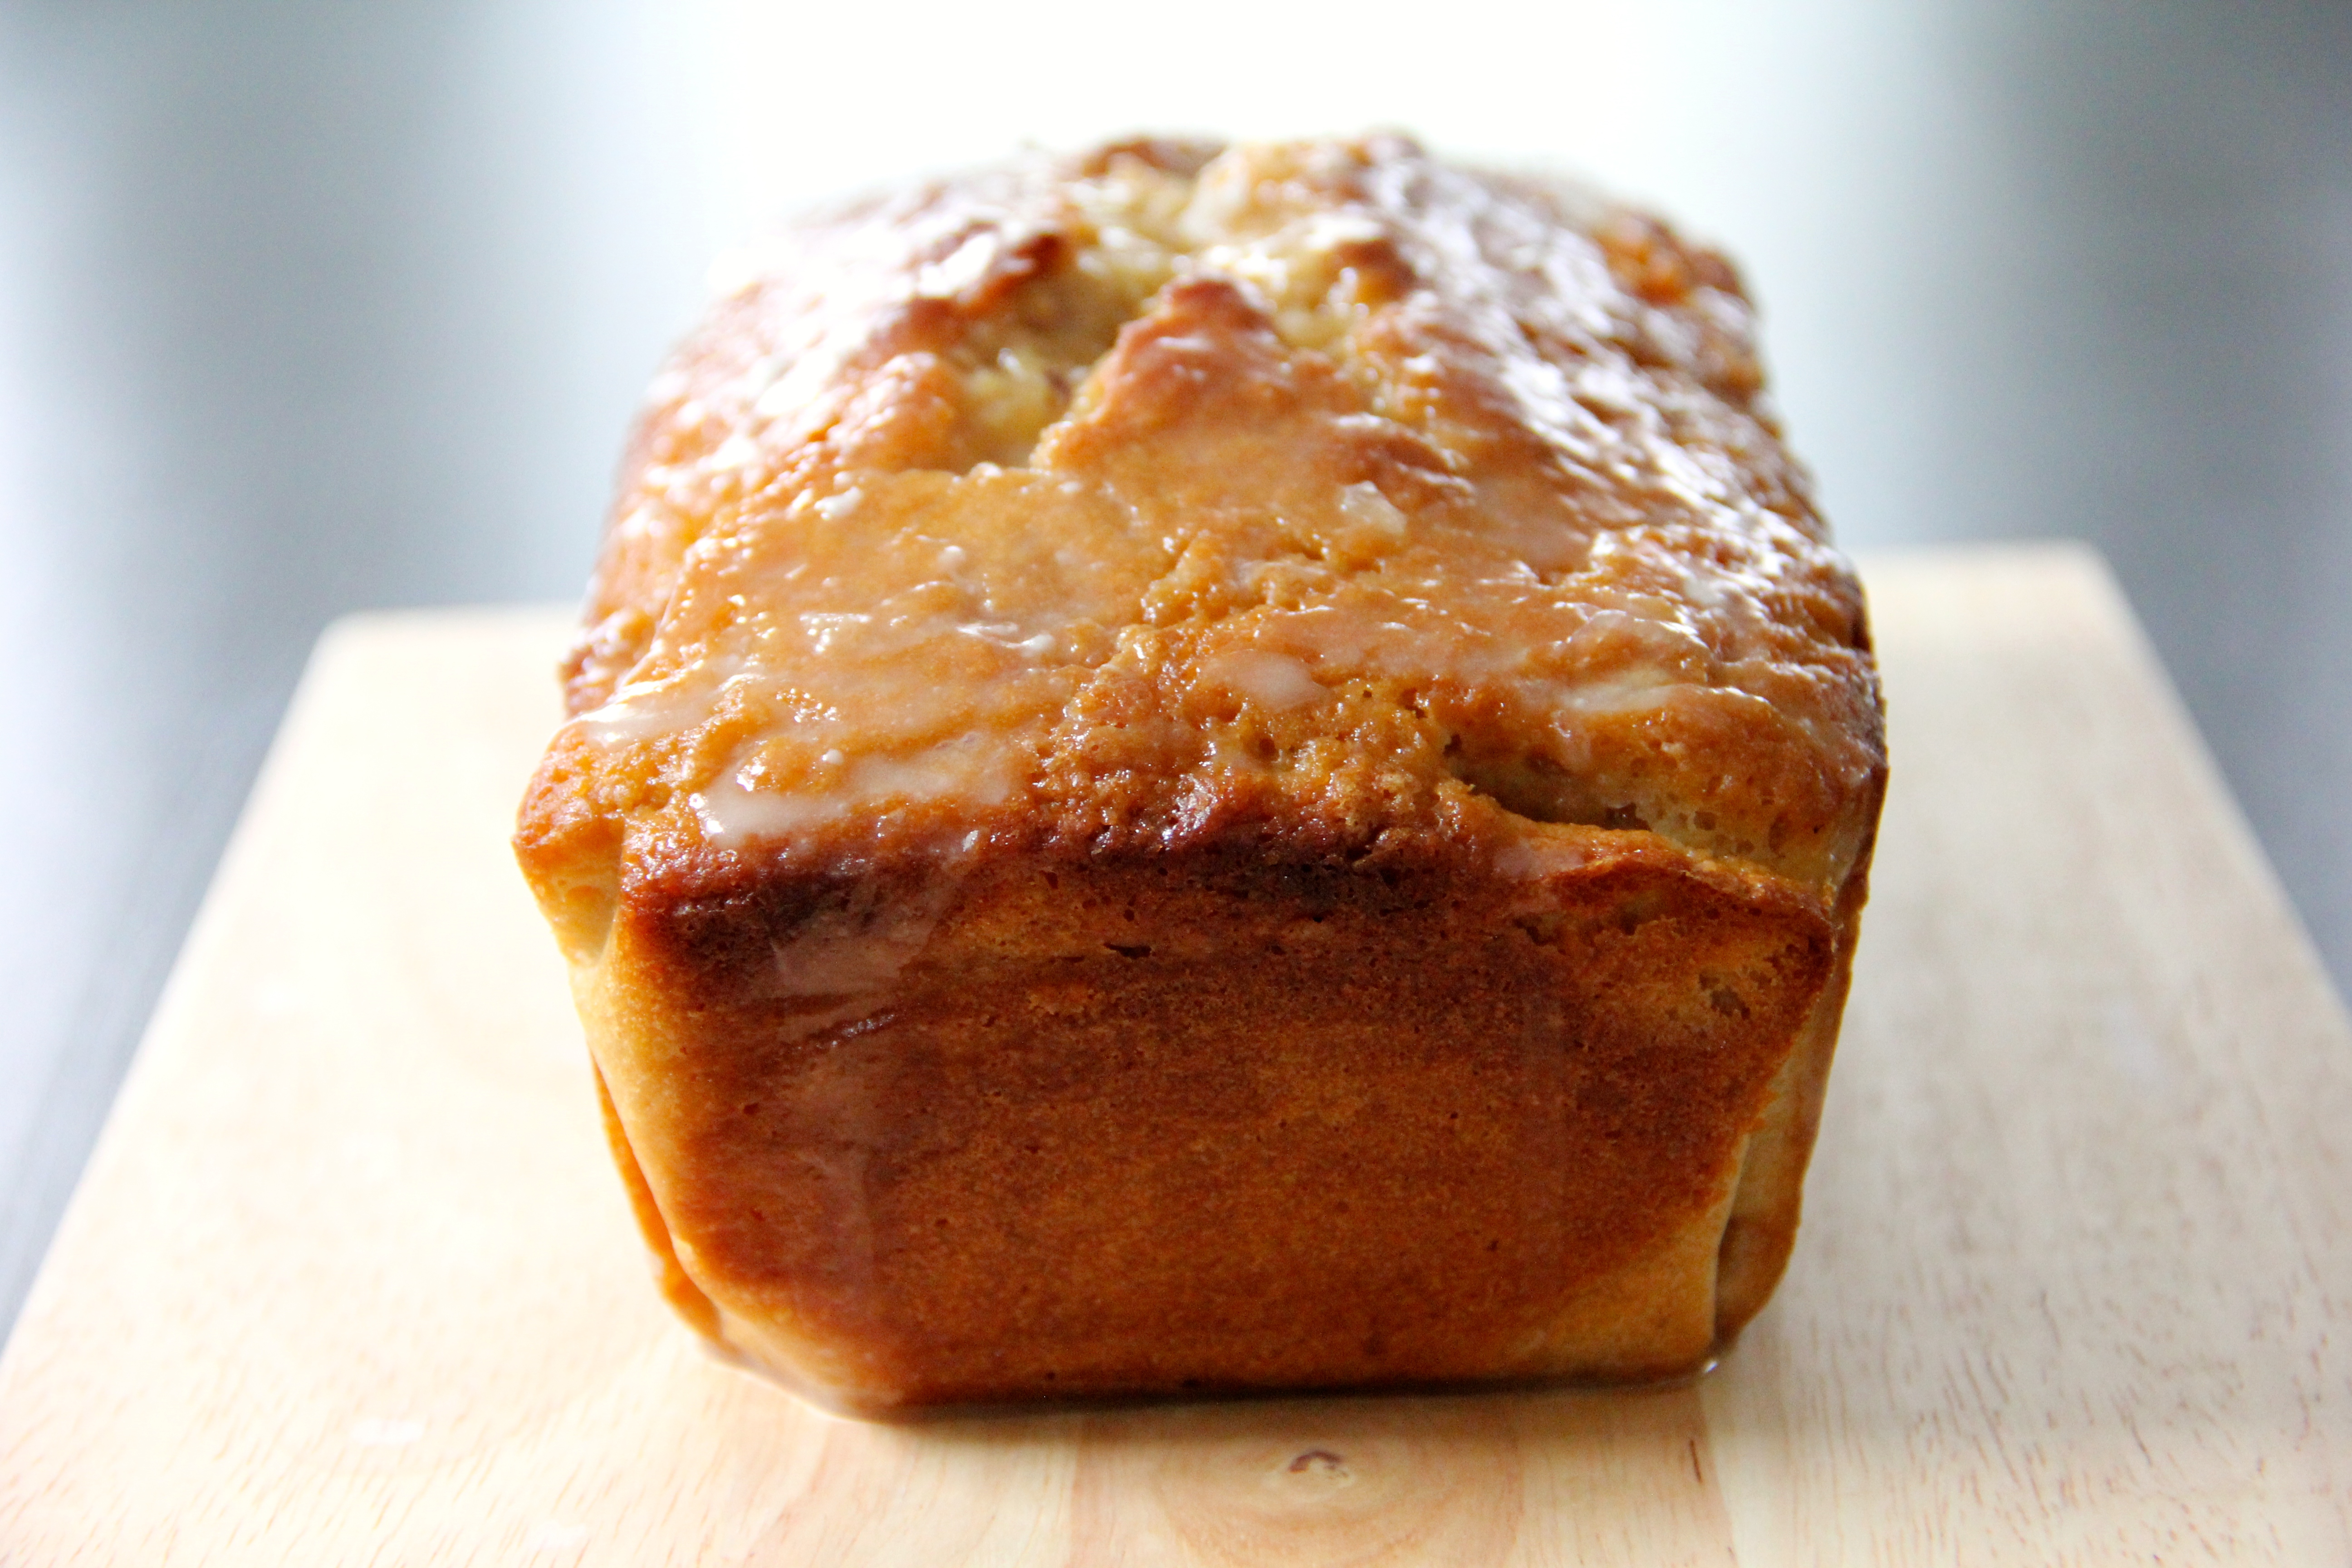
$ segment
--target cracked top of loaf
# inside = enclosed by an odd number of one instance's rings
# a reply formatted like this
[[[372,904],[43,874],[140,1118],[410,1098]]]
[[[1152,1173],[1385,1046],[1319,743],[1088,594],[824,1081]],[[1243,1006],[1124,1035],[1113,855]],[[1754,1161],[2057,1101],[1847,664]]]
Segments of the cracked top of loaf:
[[[1355,856],[1388,834],[1440,833],[1498,859],[1554,863],[1608,835],[1650,833],[1688,858],[1787,880],[1831,905],[1866,851],[1885,758],[1877,686],[1855,576],[1832,546],[1762,395],[1749,305],[1722,257],[1570,185],[1449,166],[1401,137],[1267,146],[1137,142],[946,181],[803,223],[746,255],[740,279],[656,382],[637,428],[566,685],[570,710],[524,809],[524,857],[570,950],[593,955],[616,901],[640,883],[677,890],[790,864],[839,867],[1003,847],[1084,856],[1255,837],[1286,854]]]

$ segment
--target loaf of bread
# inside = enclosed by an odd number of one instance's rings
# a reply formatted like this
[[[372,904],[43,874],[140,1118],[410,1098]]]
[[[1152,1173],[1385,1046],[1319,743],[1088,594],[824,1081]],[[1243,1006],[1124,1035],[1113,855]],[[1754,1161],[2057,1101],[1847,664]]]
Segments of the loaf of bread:
[[[1469,172],[1389,137],[1259,147],[1139,141],[933,184],[812,220],[764,245],[654,386],[635,432],[567,685],[570,711],[523,803],[516,847],[571,963],[617,1158],[673,1303],[699,1331],[816,1399],[859,1414],[1020,1399],[1679,1375],[1704,1366],[1765,1300],[1786,1260],[1844,992],[1885,773],[1881,706],[1861,598],[1762,398],[1749,308],[1729,265],[1655,222],[1542,178]]]

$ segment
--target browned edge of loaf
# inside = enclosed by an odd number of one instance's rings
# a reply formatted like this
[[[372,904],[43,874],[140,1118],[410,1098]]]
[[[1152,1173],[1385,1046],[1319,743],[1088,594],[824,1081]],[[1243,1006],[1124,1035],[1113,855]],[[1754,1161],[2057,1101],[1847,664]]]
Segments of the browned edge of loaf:
[[[614,937],[634,978],[625,1028],[676,1066],[657,1147],[676,1224],[696,1240],[690,1271],[623,1134],[614,1141],[667,1291],[693,1325],[831,1404],[870,1415],[1011,1400],[1545,1379],[1654,1381],[1704,1366],[1769,1293],[1794,1233],[1793,1206],[1850,955],[1849,925],[1780,883],[1694,868],[1623,832],[1538,895],[1464,870],[1444,845],[1388,844],[1351,866],[1269,863],[1261,844],[1108,860],[1008,858],[968,872],[932,942],[897,984],[886,1014],[793,1037],[818,999],[763,995],[768,955],[880,903],[867,878],[733,878],[647,888],[629,901]],[[1713,1294],[1653,1256],[1662,1240],[1696,1223],[1723,1271]],[[856,1121],[855,1184],[826,1160],[829,1118]],[[752,1321],[790,1320],[804,1347],[780,1356]],[[845,1231],[858,1235],[857,1268],[838,1256]]]

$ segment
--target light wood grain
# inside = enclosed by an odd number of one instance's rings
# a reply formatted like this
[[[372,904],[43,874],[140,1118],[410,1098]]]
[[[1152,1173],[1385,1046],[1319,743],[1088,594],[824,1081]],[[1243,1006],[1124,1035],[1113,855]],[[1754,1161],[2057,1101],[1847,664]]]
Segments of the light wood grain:
[[[604,1151],[560,966],[503,849],[511,804],[554,715],[549,673],[563,617],[530,612],[381,617],[346,624],[323,647],[0,1370],[0,1560],[9,1563],[2352,1563],[2352,1030],[2103,572],[2082,552],[2047,549],[1887,559],[1870,573],[1894,714],[1895,781],[1848,1029],[1790,1280],[1722,1369],[1693,1389],[1286,1402],[1003,1416],[893,1429],[833,1421],[704,1356],[656,1304]]]

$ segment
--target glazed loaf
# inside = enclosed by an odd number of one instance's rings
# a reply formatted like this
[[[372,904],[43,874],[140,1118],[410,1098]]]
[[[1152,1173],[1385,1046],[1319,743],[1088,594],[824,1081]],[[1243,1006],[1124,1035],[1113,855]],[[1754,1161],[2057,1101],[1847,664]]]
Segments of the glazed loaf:
[[[1786,1260],[1846,982],[1885,773],[1881,705],[1861,598],[1763,400],[1748,302],[1721,257],[1565,184],[1450,167],[1398,137],[1268,147],[1138,142],[940,183],[812,220],[763,245],[654,386],[636,429],[566,687],[570,710],[523,802],[517,851],[571,963],[616,1156],[672,1301],[699,1331],[823,1402],[859,1413],[1044,1397],[1681,1375],[1703,1365],[1764,1302]]]

